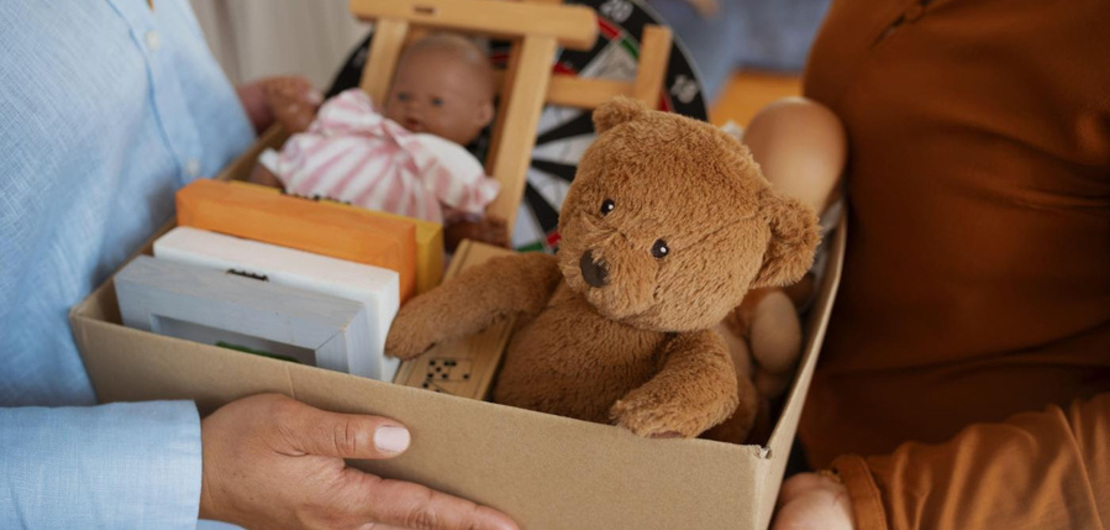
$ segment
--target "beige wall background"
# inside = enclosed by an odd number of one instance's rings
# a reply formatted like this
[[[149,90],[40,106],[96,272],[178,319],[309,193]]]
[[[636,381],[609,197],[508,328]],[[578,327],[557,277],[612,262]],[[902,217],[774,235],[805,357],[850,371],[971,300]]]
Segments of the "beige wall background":
[[[368,33],[370,26],[354,19],[348,10],[348,0],[190,0],[213,53],[233,84],[273,75],[300,74],[307,76],[318,88],[325,89],[352,48]]]

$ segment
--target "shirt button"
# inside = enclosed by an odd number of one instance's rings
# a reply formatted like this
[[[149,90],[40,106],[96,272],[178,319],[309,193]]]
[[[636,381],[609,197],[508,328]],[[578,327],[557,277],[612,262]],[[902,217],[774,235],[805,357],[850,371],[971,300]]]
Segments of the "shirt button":
[[[151,30],[145,34],[144,38],[146,46],[151,51],[155,52],[159,50],[161,46],[161,40],[160,35],[157,31]]]
[[[185,171],[188,176],[194,178],[199,176],[201,168],[199,161],[195,159],[189,159],[185,165]]]

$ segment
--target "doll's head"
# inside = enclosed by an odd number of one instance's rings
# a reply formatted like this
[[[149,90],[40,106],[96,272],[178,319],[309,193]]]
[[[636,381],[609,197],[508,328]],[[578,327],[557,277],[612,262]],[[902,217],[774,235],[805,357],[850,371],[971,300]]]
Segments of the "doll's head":
[[[462,145],[470,144],[493,118],[494,79],[492,67],[485,52],[476,44],[465,37],[449,34],[434,34],[416,41],[402,54],[386,101],[383,106],[384,115],[412,132],[430,133]]]

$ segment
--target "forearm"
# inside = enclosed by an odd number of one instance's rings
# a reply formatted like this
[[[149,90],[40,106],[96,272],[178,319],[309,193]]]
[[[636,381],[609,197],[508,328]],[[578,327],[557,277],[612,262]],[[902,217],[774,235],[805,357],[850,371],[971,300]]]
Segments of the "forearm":
[[[1075,402],[1065,410],[1052,406],[1046,412],[1020,414],[1003,423],[971,425],[947,443],[934,445],[911,443],[903,445],[891,455],[863,458],[855,456],[840,457],[832,464],[848,489],[858,529],[1007,528],[1101,528],[1110,518],[1110,394],[1102,394],[1086,402]]]
[[[0,528],[194,528],[197,518],[201,477],[201,446],[199,417],[194,404],[186,401],[115,404],[93,407],[44,408],[0,408]]]

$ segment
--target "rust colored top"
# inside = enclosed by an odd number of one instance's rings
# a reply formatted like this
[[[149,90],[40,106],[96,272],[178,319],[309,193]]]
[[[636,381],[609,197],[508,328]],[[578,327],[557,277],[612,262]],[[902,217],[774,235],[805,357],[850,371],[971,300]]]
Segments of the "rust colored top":
[[[813,48],[805,79],[805,94],[829,107],[845,121],[850,149],[847,182],[850,205],[849,234],[844,274],[828,335],[800,429],[813,466],[836,466],[850,487],[861,527],[922,528],[1102,528],[1110,519],[1110,398],[1087,399],[1110,390],[1110,0],[935,0],[926,4],[903,0],[837,0]]]

